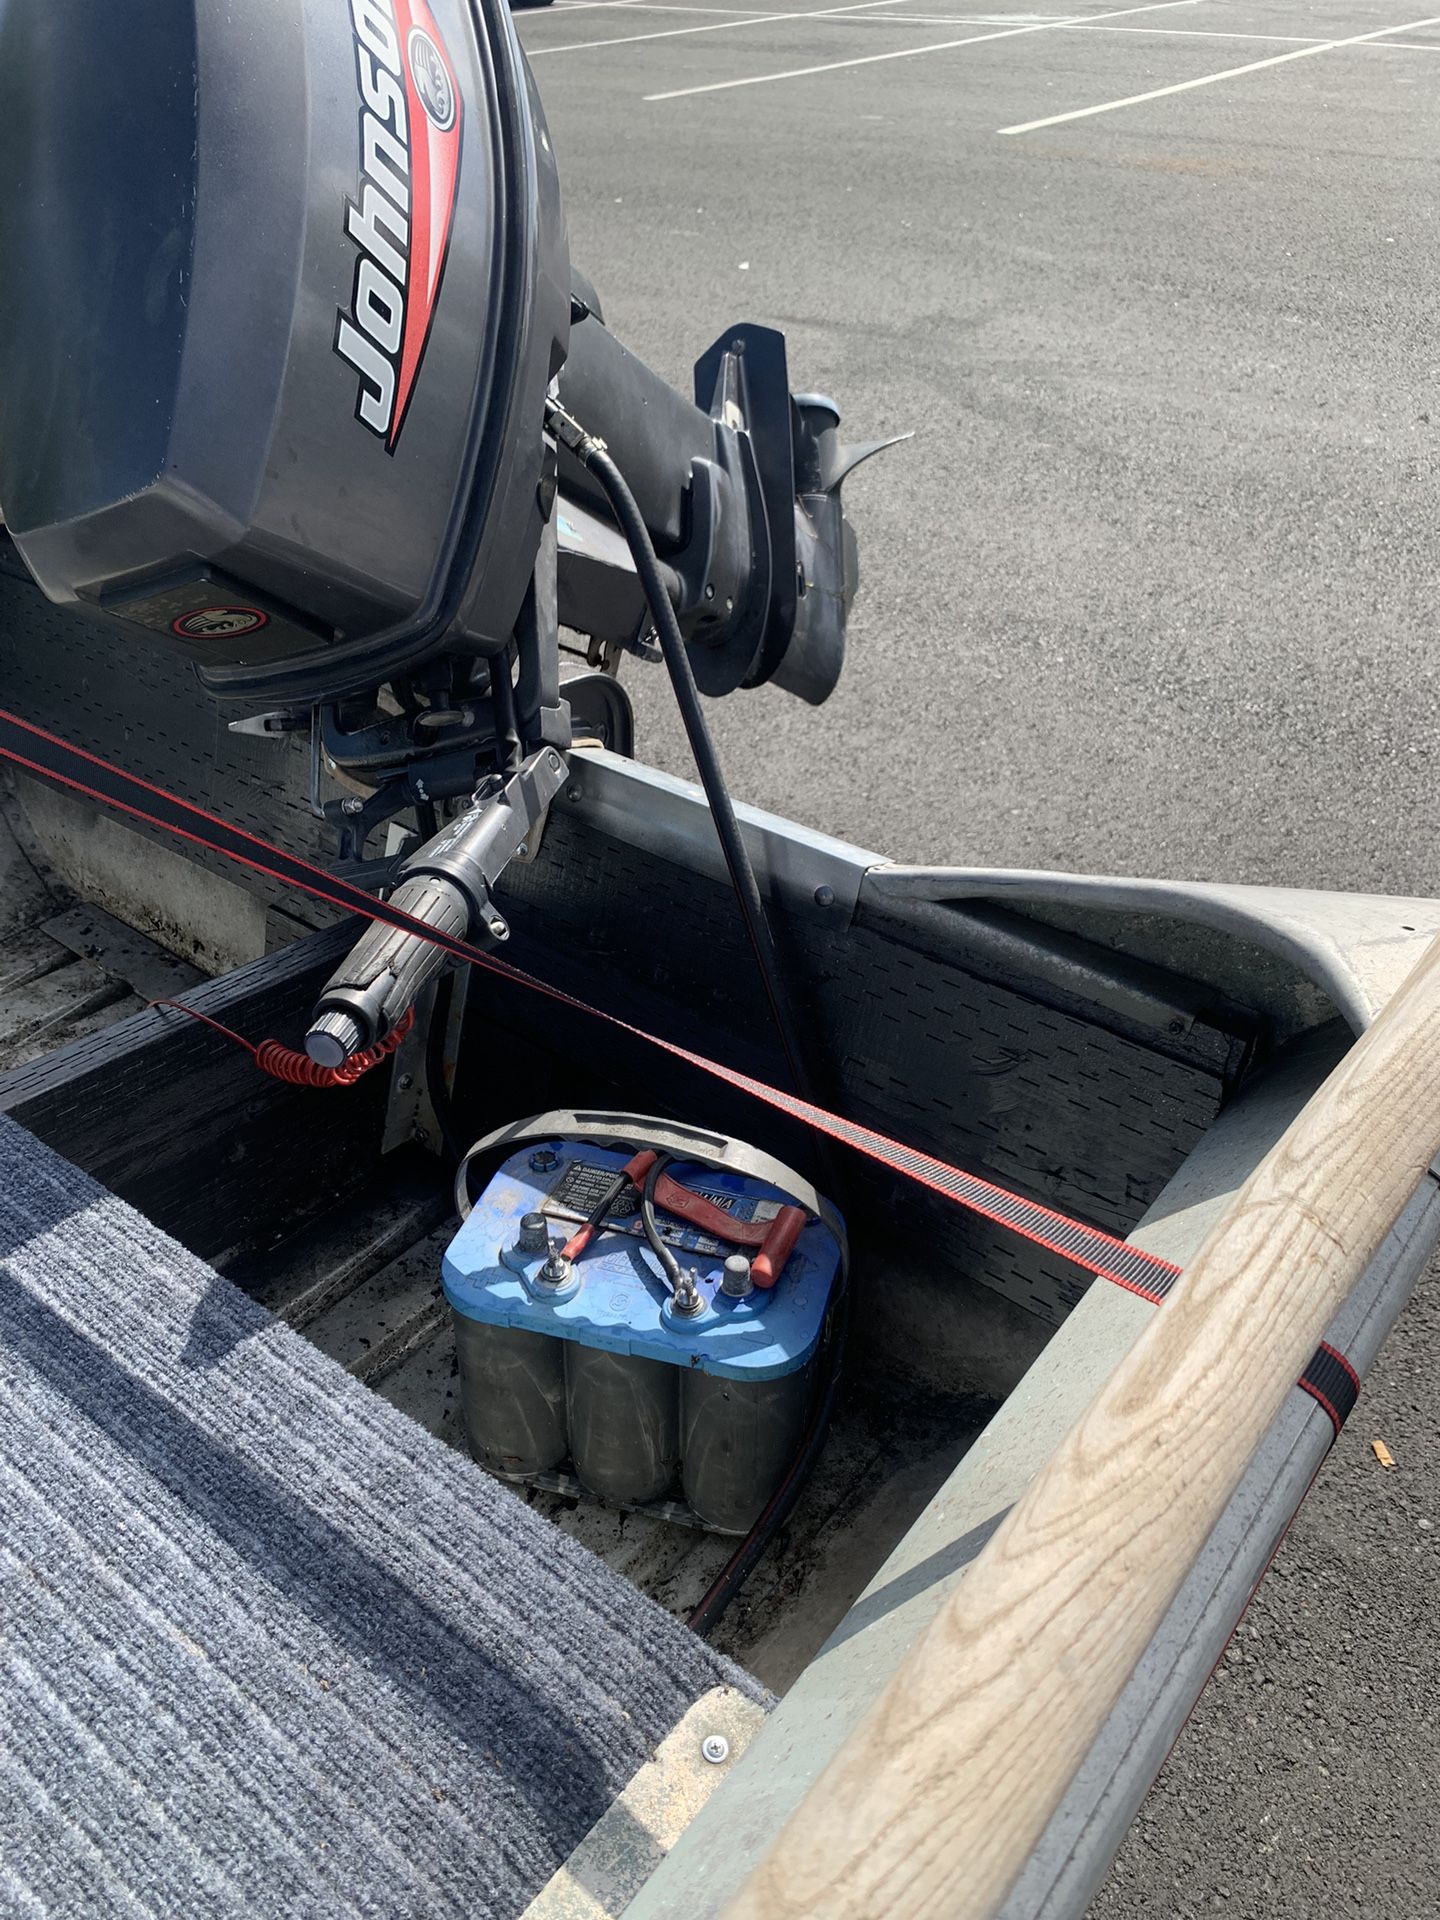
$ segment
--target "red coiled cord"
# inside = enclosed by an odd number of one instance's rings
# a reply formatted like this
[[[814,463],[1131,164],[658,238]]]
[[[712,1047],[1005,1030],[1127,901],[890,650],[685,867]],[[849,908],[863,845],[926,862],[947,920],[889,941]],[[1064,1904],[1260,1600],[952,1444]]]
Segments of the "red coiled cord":
[[[150,1002],[151,1006],[173,1008],[221,1033],[247,1050],[262,1071],[290,1085],[317,1089],[349,1086],[393,1053],[415,1023],[415,1008],[409,1008],[393,1030],[380,1042],[351,1056],[340,1068],[329,1068],[319,1065],[302,1052],[270,1039],[255,1043],[199,1011],[176,1000],[162,999]]]

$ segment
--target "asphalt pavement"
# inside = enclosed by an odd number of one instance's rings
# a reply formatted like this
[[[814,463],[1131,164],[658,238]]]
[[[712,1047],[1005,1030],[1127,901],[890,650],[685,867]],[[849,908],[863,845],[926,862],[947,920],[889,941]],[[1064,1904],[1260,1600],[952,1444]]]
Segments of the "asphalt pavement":
[[[1438,872],[1440,440],[1440,21],[1391,0],[1213,0],[988,13],[950,0],[722,7],[679,0],[560,0],[519,18],[561,163],[573,250],[625,342],[676,383],[726,325],[745,318],[787,330],[794,386],[834,394],[856,439],[915,432],[848,484],[864,574],[842,688],[818,711],[763,689],[711,711],[736,793],[900,859],[1435,893]],[[1432,1281],[1399,1325],[1352,1421],[1154,1791],[1094,1911],[1102,1916],[1440,1916],[1440,1600],[1440,1289]],[[689,773],[687,754],[659,674],[628,670],[646,759]]]

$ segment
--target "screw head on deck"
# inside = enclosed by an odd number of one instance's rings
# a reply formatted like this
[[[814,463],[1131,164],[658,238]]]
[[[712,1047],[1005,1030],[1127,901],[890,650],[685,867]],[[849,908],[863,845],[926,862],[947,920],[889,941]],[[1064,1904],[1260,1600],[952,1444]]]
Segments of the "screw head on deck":
[[[730,1749],[728,1740],[720,1734],[710,1734],[703,1739],[701,1745],[702,1756],[707,1762],[717,1765],[722,1763],[728,1758]]]

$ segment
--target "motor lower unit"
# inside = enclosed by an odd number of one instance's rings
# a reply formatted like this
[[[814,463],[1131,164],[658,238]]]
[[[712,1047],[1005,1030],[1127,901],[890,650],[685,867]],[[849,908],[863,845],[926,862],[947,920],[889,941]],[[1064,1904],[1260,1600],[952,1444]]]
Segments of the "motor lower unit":
[[[695,1519],[717,1532],[744,1533],[754,1524],[793,1460],[807,1425],[822,1329],[843,1259],[843,1225],[799,1177],[782,1185],[736,1169],[735,1161],[784,1176],[777,1164],[730,1141],[709,1163],[646,1149],[622,1135],[601,1144],[562,1137],[533,1141],[506,1159],[450,1246],[443,1263],[444,1287],[455,1317],[466,1426],[472,1452],[490,1470],[520,1481],[570,1465],[583,1490],[614,1505],[643,1506],[682,1495]],[[647,1194],[651,1229],[669,1254],[663,1259],[646,1234]]]

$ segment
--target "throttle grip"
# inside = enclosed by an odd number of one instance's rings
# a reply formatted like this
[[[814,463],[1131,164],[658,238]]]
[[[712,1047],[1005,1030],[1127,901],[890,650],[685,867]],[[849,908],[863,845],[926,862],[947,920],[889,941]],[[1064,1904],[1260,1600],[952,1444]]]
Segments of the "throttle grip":
[[[324,1067],[339,1067],[354,1053],[377,1042],[393,1029],[428,981],[443,967],[449,957],[444,949],[419,935],[377,922],[370,927],[331,978],[320,997],[305,1043],[309,1057]],[[402,882],[389,904],[453,939],[467,938],[471,906],[458,886],[438,875],[421,874]]]
[[[490,893],[507,864],[538,828],[567,773],[560,751],[541,747],[512,774],[491,776],[478,787],[469,807],[406,860],[391,905],[442,934],[459,941],[504,940],[510,932]],[[394,1028],[424,986],[448,960],[445,949],[417,934],[374,922],[323,989],[305,1041],[308,1056],[322,1067],[340,1067],[352,1054],[383,1039]]]

